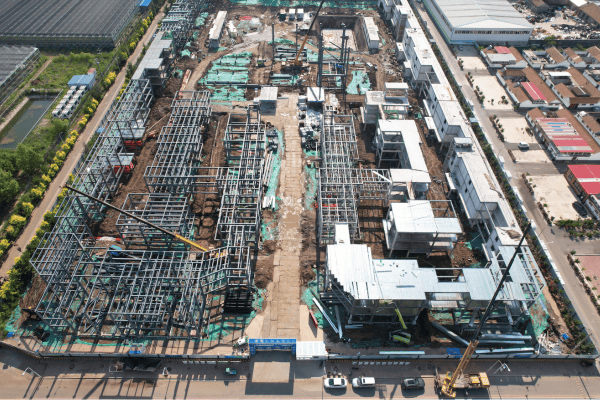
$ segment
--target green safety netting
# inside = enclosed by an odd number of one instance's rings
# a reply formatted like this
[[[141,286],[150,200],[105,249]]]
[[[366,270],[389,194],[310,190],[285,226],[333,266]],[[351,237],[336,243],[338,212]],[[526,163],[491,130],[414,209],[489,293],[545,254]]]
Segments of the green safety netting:
[[[362,71],[352,71],[352,80],[347,88],[347,94],[363,94],[367,91],[371,89],[370,81],[366,72]]]
[[[186,49],[180,52],[181,57],[188,56],[186,57],[191,57],[191,52],[188,50]]]
[[[541,292],[540,294],[534,303],[529,309],[531,320],[530,319],[531,324],[529,324],[527,330],[531,331],[529,333],[536,338],[545,331],[548,327],[548,322],[549,314],[546,306],[547,302],[544,295]]]
[[[246,5],[257,5],[275,7],[313,6],[318,8],[320,1],[316,0],[298,1],[280,0],[230,0],[234,3]],[[377,1],[373,0],[354,1],[349,1],[345,2],[337,1],[332,5],[325,5],[328,7],[362,9],[366,10],[369,9],[375,9],[377,6]]]
[[[314,303],[313,298],[317,294],[318,296],[317,283],[316,278],[315,280],[309,282],[307,286],[302,293],[301,300],[307,305],[309,309],[313,310],[314,315],[320,328],[323,328],[325,323],[327,323],[322,314],[315,305],[313,308]],[[316,270],[312,270],[316,273]]]
[[[247,84],[249,77],[249,72],[247,66],[251,63],[252,52],[244,52],[225,55],[212,63],[211,68],[207,73],[205,77],[198,82],[203,85],[226,85]],[[210,99],[225,101],[246,101],[243,96],[244,90],[236,88],[232,90],[223,91],[217,94],[213,93]],[[231,98],[238,95],[241,95],[239,100]]]
[[[291,40],[282,38],[276,38],[274,42],[280,44],[295,45],[295,42]],[[269,41],[268,44],[273,44],[273,41]]]
[[[316,173],[317,171],[315,167],[305,166],[305,172],[306,178],[308,182],[308,187],[305,194],[305,208],[310,209],[313,205],[316,200],[317,186],[318,186],[317,182]],[[312,153],[318,153],[316,152],[309,152]]]
[[[270,240],[276,240],[278,236],[278,231],[276,227],[272,226],[275,221],[273,220],[267,223],[262,221],[261,228],[261,234],[262,242]]]
[[[196,20],[195,21],[195,25],[198,26],[203,26],[209,14],[208,12],[203,12],[205,13],[200,14]]]
[[[209,341],[218,340],[219,338],[223,338],[237,330],[246,328],[257,314],[257,310],[261,310],[263,307],[264,298],[266,291],[265,289],[256,289],[256,295],[252,304],[254,310],[248,315],[228,316],[223,321],[216,323],[211,323],[204,331],[208,336],[199,341]]]
[[[282,156],[285,150],[285,145],[282,131],[277,130],[277,135],[279,144],[277,153],[273,154],[273,160],[271,166],[272,171],[266,191],[265,196],[275,196],[278,188],[280,171],[281,167]],[[277,210],[277,206],[275,204],[274,209]]]

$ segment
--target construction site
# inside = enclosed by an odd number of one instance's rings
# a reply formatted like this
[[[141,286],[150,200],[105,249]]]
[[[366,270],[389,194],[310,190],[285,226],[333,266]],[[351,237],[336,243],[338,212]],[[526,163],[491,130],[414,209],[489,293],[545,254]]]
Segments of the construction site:
[[[545,282],[497,180],[409,4],[401,3],[391,12],[361,3],[333,8],[324,3],[293,9],[226,1],[208,4],[195,0],[178,0],[172,5],[128,85],[106,115],[88,154],[81,160],[64,199],[56,204],[54,228],[44,236],[31,261],[38,274],[8,326],[23,341],[31,337],[30,348],[52,352],[123,351],[140,344],[148,354],[201,354],[244,337],[323,341],[329,350],[393,347],[400,351],[418,348],[441,354],[449,347],[467,347],[471,339],[479,340],[480,351],[522,355],[559,354],[564,343],[553,342],[558,333],[546,322],[551,311],[543,294]]]

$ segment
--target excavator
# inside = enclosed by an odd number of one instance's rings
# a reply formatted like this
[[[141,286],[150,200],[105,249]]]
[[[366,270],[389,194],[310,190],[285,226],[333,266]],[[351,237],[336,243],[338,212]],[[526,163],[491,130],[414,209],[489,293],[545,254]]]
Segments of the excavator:
[[[326,0],[321,0],[320,4],[316,12],[316,13],[312,19],[311,24],[300,46],[296,55],[295,60],[287,61],[287,65],[283,64],[282,68],[287,68],[298,69],[302,68],[303,64],[300,56],[305,46],[308,39],[310,33],[316,21],[320,11],[325,1]]]
[[[65,185],[66,188],[78,194],[88,198],[103,205],[107,207],[123,214],[133,219],[159,231],[175,239],[203,252],[208,252],[209,250],[201,246],[193,241],[189,240],[182,236],[161,227],[135,215],[99,199],[74,188],[69,185]]]
[[[436,377],[435,384],[440,390],[443,395],[452,398],[456,397],[455,389],[486,389],[490,387],[490,382],[486,372],[481,372],[470,374],[463,374],[467,366],[479,343],[477,339],[482,328],[491,314],[495,306],[496,299],[504,283],[507,278],[511,267],[516,257],[519,252],[527,233],[531,227],[531,223],[529,223],[524,232],[520,240],[510,261],[507,266],[485,311],[479,323],[476,331],[473,337],[463,355],[459,364],[454,373],[448,371],[445,376],[438,374],[436,368]]]

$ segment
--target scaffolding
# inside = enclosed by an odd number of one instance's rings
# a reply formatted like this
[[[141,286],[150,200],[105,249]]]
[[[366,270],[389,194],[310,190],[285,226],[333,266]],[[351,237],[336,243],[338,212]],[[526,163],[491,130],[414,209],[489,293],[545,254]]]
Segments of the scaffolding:
[[[359,238],[358,204],[361,199],[388,201],[391,190],[391,182],[389,170],[371,170],[357,169],[355,164],[358,159],[358,150],[352,115],[337,115],[326,111],[321,122],[321,153],[323,158],[318,177],[319,184],[318,199],[319,231],[319,241],[321,245],[334,243],[335,224],[348,224],[350,237],[354,239]]]

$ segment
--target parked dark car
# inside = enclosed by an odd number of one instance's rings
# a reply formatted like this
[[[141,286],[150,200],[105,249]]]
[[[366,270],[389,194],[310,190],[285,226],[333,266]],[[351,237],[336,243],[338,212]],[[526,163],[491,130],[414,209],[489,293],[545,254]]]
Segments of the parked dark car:
[[[401,388],[404,390],[419,390],[424,389],[425,385],[424,379],[420,378],[406,378],[408,379],[404,379],[401,383]]]
[[[574,209],[583,217],[587,217],[588,215],[588,214],[585,208],[581,203],[576,201],[573,204]]]

